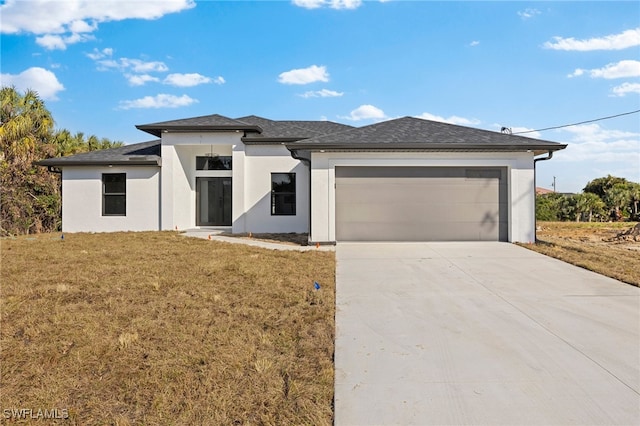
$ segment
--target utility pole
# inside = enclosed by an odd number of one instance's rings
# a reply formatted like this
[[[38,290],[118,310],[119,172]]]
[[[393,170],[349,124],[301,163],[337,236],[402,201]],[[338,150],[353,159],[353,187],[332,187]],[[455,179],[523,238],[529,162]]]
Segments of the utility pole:
[[[556,176],[553,176],[553,182],[552,184],[553,188],[553,192],[556,192]]]

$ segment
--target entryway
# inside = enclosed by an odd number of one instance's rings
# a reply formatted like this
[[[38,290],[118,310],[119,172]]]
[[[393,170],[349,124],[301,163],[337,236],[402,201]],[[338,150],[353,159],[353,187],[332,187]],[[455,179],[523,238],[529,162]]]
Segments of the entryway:
[[[232,177],[196,177],[196,226],[232,226]]]

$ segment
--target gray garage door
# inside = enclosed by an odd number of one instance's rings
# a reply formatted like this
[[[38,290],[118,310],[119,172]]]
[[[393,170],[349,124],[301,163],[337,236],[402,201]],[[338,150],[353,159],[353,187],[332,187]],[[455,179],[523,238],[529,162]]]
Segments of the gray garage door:
[[[506,168],[455,168],[433,167],[336,167],[336,240],[342,241],[504,241],[508,239]]]

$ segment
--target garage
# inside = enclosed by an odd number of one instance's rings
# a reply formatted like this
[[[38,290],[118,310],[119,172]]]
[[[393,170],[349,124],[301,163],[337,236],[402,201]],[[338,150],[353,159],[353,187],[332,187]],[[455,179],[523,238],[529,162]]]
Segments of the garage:
[[[341,241],[508,241],[508,206],[507,169],[503,167],[490,168],[478,167],[407,167],[335,166],[335,220],[336,240]]]

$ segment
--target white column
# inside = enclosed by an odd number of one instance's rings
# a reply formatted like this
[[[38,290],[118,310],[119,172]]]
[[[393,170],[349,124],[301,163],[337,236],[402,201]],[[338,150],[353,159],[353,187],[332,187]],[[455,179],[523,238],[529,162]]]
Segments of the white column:
[[[232,233],[241,233],[246,232],[245,197],[245,145],[239,142],[233,146],[232,155]]]
[[[312,152],[312,166],[310,175],[311,183],[311,209],[310,240],[313,242],[324,242],[331,241],[329,225],[330,217],[329,209],[331,204],[329,198],[329,177],[328,162],[326,157]]]
[[[162,162],[161,175],[160,214],[161,230],[173,230],[175,226],[174,223],[174,214],[173,210],[174,206],[173,181],[173,170],[174,166],[177,161],[177,154],[173,145],[167,145],[161,144],[161,151]]]

